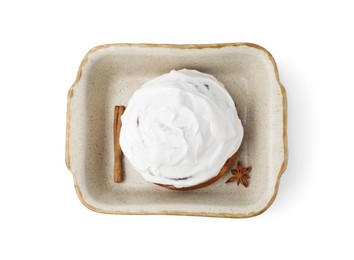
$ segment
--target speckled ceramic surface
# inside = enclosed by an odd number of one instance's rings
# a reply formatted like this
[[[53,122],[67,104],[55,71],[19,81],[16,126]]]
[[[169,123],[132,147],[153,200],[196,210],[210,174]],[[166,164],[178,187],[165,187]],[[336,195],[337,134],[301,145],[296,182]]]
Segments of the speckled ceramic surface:
[[[92,49],[85,57],[81,65],[75,82],[69,91],[67,117],[66,164],[73,175],[77,194],[84,205],[97,212],[117,214],[166,214],[235,217],[246,217],[258,215],[270,206],[276,195],[281,175],[286,168],[287,156],[286,129],[286,100],[285,91],[280,83],[277,68],[270,53],[258,45],[246,43],[234,43],[232,44],[189,45],[121,44],[104,45]],[[195,69],[213,75],[225,85],[236,104],[245,132],[239,159],[246,166],[252,166],[250,185],[246,188],[235,183],[225,184],[231,173],[227,173],[224,177],[214,184],[202,189],[190,191],[172,191],[147,182],[134,170],[128,161],[124,159],[125,174],[124,182],[118,184],[113,182],[113,114],[115,105],[126,105],[133,92],[145,82],[171,70],[183,68]]]

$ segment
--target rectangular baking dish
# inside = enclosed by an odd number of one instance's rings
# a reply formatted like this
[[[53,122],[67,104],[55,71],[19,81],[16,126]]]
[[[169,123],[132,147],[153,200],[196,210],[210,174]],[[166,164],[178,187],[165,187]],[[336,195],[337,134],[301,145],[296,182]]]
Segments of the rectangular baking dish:
[[[85,206],[97,212],[116,214],[163,214],[226,217],[248,217],[257,215],[265,211],[274,201],[278,188],[281,175],[285,171],[287,160],[286,107],[286,96],[284,87],[280,84],[278,72],[274,59],[268,51],[258,45],[249,43],[231,43],[225,44],[190,45],[152,44],[111,44],[95,47],[85,56],[80,66],[76,80],[69,90],[67,112],[66,161],[68,169],[72,172],[78,197]],[[236,183],[225,184],[231,173],[227,174],[215,184],[198,190],[186,191],[172,191],[147,182],[135,171],[128,161],[124,159],[124,181],[118,184],[113,182],[113,120],[114,106],[127,104],[134,91],[147,81],[172,70],[184,68],[193,69],[213,75],[224,84],[237,105],[238,112],[245,130],[245,134],[238,160],[246,166],[252,166],[249,187],[237,186]]]

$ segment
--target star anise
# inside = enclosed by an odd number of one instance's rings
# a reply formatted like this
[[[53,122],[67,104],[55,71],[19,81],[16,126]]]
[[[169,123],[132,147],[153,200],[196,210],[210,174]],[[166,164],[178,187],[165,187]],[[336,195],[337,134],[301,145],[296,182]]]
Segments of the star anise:
[[[248,187],[248,180],[246,179],[250,178],[248,174],[251,171],[252,167],[243,168],[242,163],[240,162],[238,162],[236,168],[231,170],[232,176],[225,182],[227,183],[236,181],[238,186],[241,182],[245,187]]]

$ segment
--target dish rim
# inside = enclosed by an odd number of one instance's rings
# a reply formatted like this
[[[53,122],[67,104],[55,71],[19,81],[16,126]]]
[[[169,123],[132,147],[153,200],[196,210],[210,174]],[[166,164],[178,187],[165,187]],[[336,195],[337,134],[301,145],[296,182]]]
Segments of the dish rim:
[[[193,216],[213,217],[234,218],[246,218],[259,215],[266,211],[273,203],[278,193],[281,176],[287,168],[288,156],[287,123],[287,103],[286,90],[280,81],[278,69],[275,60],[269,51],[257,44],[246,42],[237,42],[233,43],[224,43],[202,44],[164,44],[142,43],[119,43],[105,44],[94,47],[85,55],[79,67],[75,81],[71,86],[68,92],[67,101],[66,124],[65,158],[65,162],[68,169],[72,174],[76,193],[82,204],[89,209],[95,212],[108,214],[127,215],[170,215]],[[229,213],[190,212],[184,211],[169,211],[171,210],[153,212],[147,211],[132,212],[128,211],[110,210],[99,209],[87,203],[84,199],[75,175],[71,168],[70,157],[70,149],[69,145],[70,137],[70,121],[71,117],[70,110],[74,89],[82,77],[82,71],[84,66],[87,62],[92,54],[99,50],[111,47],[130,47],[153,48],[191,49],[219,48],[228,47],[238,47],[240,46],[245,46],[257,49],[263,51],[268,57],[272,63],[277,82],[280,88],[282,96],[283,116],[283,135],[284,159],[277,177],[273,195],[264,208],[258,211],[250,212],[245,214]]]

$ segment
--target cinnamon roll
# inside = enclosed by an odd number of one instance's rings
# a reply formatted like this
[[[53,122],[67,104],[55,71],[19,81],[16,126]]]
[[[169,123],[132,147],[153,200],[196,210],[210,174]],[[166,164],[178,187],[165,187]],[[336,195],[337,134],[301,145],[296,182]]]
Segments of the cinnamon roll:
[[[123,153],[134,167],[142,176],[145,180],[171,189],[184,190],[204,187],[218,180],[228,169],[230,163],[229,158],[235,157],[243,138],[243,128],[233,100],[222,83],[217,80],[214,76],[194,70],[183,69],[171,72],[146,82],[140,89],[135,92],[130,100],[122,117],[122,126],[120,136],[120,143]]]

